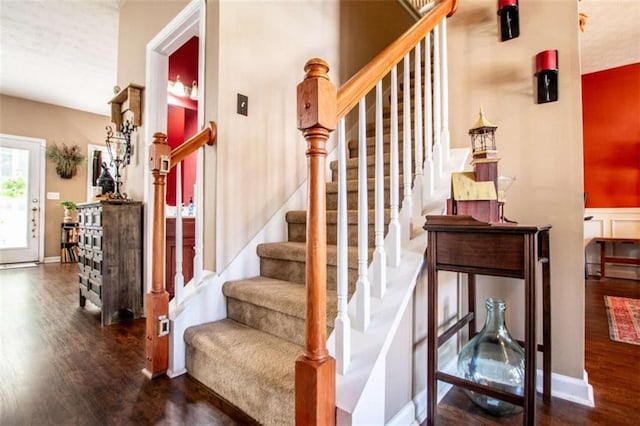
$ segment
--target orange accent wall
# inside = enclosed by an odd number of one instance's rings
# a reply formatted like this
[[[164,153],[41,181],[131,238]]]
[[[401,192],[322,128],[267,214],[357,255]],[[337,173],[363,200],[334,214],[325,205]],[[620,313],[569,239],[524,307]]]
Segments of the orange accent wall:
[[[640,63],[588,74],[582,75],[583,129],[584,153],[584,189],[587,195],[587,207],[602,208],[640,207]]]

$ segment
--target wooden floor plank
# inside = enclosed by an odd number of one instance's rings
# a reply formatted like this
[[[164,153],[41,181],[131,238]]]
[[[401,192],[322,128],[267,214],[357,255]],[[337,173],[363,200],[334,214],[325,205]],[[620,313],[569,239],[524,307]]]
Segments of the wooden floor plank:
[[[46,264],[31,268],[0,270],[0,425],[156,425],[221,425],[252,424],[251,420],[227,404],[198,382],[186,375],[171,380],[165,377],[150,381],[143,376],[145,323],[144,319],[128,320],[106,327],[100,327],[100,310],[88,302],[84,309],[78,306],[77,264]]]
[[[636,412],[640,406],[640,345],[634,345],[612,341],[609,337],[608,321],[604,303],[605,295],[640,299],[640,281],[607,278],[602,280],[590,279],[585,282],[585,367],[594,390],[595,408],[590,408],[555,398],[546,406],[539,395],[537,399],[536,425],[626,425],[638,424]],[[486,414],[476,406],[459,389],[453,388],[438,406],[437,425],[522,425],[522,415],[498,418]]]
[[[144,320],[129,320],[107,327],[100,327],[100,311],[88,303],[86,308],[79,308],[77,301],[77,264],[47,264],[32,268],[0,270],[0,425],[43,424],[109,425],[226,425],[252,423],[250,419],[239,413],[199,383],[186,375],[172,380],[165,378],[149,381],[141,373],[144,363]],[[586,345],[585,365],[595,392],[596,408],[592,409],[554,398],[547,406],[538,398],[537,425],[633,425],[640,400],[640,346],[610,341],[606,312],[604,308],[604,295],[640,298],[640,281],[608,279],[586,281]],[[496,418],[485,414],[455,388],[438,407],[437,424],[521,425],[521,415],[503,418]]]

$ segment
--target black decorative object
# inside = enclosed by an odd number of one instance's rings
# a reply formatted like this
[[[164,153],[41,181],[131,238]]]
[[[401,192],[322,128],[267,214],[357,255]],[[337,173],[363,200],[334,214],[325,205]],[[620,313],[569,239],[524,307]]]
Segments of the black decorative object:
[[[127,193],[120,193],[120,188],[122,184],[120,170],[129,165],[132,152],[131,135],[136,129],[130,119],[120,124],[119,131],[114,132],[110,126],[106,126],[107,134],[106,141],[107,149],[111,158],[111,163],[115,168],[115,190],[110,198],[127,200]]]
[[[98,178],[96,182],[97,186],[101,187],[102,194],[114,193],[115,187],[115,182],[108,169],[106,162],[102,162],[101,166],[102,168],[102,174]]]
[[[559,96],[558,91],[558,83],[559,65],[558,50],[547,50],[538,53],[536,56],[536,71],[535,75],[537,78],[537,104],[557,101]]]
[[[520,35],[519,26],[519,0],[498,0],[498,14],[500,17],[499,21],[500,23],[501,41],[506,41],[517,37]]]

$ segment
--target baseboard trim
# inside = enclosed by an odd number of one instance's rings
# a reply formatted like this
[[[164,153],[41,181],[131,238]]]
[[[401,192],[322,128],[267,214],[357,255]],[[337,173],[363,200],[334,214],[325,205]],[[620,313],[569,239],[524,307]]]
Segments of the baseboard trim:
[[[54,256],[50,257],[44,257],[43,259],[43,263],[60,263],[60,259],[61,260],[60,256]]]
[[[386,423],[387,426],[394,426],[396,425],[401,426],[408,425],[413,426],[418,424],[416,420],[416,414],[417,410],[413,401],[409,401],[405,406],[401,408],[395,416]]]
[[[167,374],[168,377],[172,379],[178,377],[187,373],[187,372],[186,368],[182,368],[175,371],[168,369],[166,374]]]
[[[422,389],[413,399],[410,403],[415,407],[415,420],[418,424],[422,424],[426,419],[426,404],[427,400],[426,389]],[[439,403],[453,387],[453,385],[442,381],[437,381],[438,394],[437,403]],[[444,371],[454,375],[457,368],[457,354],[445,364]]]
[[[555,373],[552,373],[551,381],[552,397],[563,399],[572,402],[589,407],[595,407],[593,388],[588,382],[588,373],[584,371],[583,379],[579,379]],[[537,369],[537,378],[536,382],[538,392],[542,392],[542,371]]]
[[[552,373],[552,396],[561,399],[589,407],[595,407],[593,388],[588,382],[588,375],[585,370],[583,379],[579,379],[555,373]],[[409,425],[422,424],[426,419],[426,389],[422,389],[415,397],[399,410],[397,414],[390,420],[388,424],[398,425],[402,424]],[[438,382],[438,404],[453,386],[444,382]],[[542,393],[542,370],[537,370],[537,376],[536,383],[538,392]],[[449,367],[454,364],[453,360],[446,365]],[[414,410],[412,414],[410,410]]]

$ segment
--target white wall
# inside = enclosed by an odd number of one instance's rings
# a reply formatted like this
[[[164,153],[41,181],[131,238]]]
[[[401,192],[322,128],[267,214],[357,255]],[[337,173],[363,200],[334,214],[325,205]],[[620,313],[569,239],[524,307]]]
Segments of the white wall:
[[[498,126],[496,140],[500,158],[499,169],[501,174],[515,175],[517,179],[507,194],[505,216],[524,224],[553,225],[550,235],[551,267],[553,369],[557,373],[582,379],[584,366],[584,297],[582,121],[577,12],[577,2],[533,0],[520,2],[520,37],[506,42],[499,41],[495,0],[468,0],[459,3],[458,11],[449,21],[450,111],[452,146],[469,146],[468,130],[476,120],[480,105],[489,120]],[[479,311],[483,310],[482,300],[489,295],[505,297],[508,304],[507,325],[516,336],[523,336],[523,285],[519,282],[511,283],[507,280],[479,279]],[[536,53],[549,49],[559,49],[559,102],[535,104],[534,60]]]
[[[306,2],[235,1],[219,3],[219,60],[217,170],[217,230],[225,230],[218,233],[216,270],[222,270],[306,178],[305,142],[296,126],[296,87],[304,75],[303,66],[310,57],[322,57],[331,64],[337,63],[338,41],[338,4],[334,2]],[[236,114],[236,97],[238,93],[248,96],[248,117]],[[335,79],[334,69],[329,74]]]
[[[146,58],[146,45],[158,33],[188,4],[189,0],[154,1],[148,0],[128,0],[121,6],[119,20],[118,59],[118,70],[117,81],[113,84],[125,88],[130,82],[145,86]],[[138,139],[132,142],[136,145],[132,164],[124,168],[122,192],[126,192],[130,198],[139,201],[144,199],[144,166],[147,160],[144,147],[152,142],[152,134],[158,131],[166,131],[166,129],[146,129],[144,120],[138,131]],[[146,107],[143,102],[143,114]],[[145,138],[145,128],[147,137]]]

